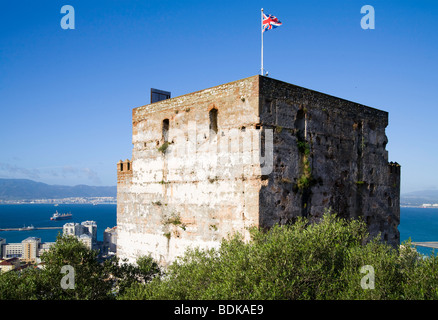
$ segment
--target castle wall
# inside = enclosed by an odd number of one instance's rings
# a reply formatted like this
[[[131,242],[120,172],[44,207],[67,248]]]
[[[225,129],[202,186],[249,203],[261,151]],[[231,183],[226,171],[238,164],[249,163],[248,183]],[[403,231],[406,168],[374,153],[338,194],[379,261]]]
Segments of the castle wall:
[[[400,220],[399,203],[400,181],[400,170],[390,173],[386,148],[387,140],[385,129],[388,124],[388,116],[386,112],[272,79],[262,77],[260,81],[260,117],[264,127],[274,128],[274,171],[266,180],[260,194],[260,226],[271,226],[276,223],[287,223],[299,216],[304,216],[317,219],[330,207],[340,216],[351,218],[363,217],[368,224],[370,234],[376,237],[380,231],[382,239],[394,245],[398,245],[400,240],[397,228]]]
[[[382,239],[396,246],[399,242],[398,224],[399,220],[400,166],[388,162],[386,127],[388,123],[388,113],[379,110],[261,76],[255,76],[133,109],[133,148],[132,159],[118,164],[117,253],[122,258],[127,258],[133,263],[138,256],[150,254],[163,264],[173,261],[177,256],[183,254],[187,247],[217,247],[223,237],[239,232],[248,240],[248,227],[269,227],[277,223],[288,223],[302,215],[316,220],[330,207],[341,216],[350,218],[363,217],[368,224],[371,235],[382,233]]]
[[[150,252],[158,260],[163,262],[172,260],[189,246],[213,247],[218,245],[220,239],[238,231],[248,237],[247,227],[258,225],[258,195],[260,190],[259,139],[252,139],[252,135],[258,134],[254,124],[258,122],[258,78],[250,78],[141,107],[133,110],[133,147],[132,163],[133,171],[130,186],[123,184],[118,197],[118,255],[134,260],[136,256]],[[217,133],[211,132],[211,109],[217,109]],[[165,119],[168,119],[168,131],[163,134],[163,128]]]

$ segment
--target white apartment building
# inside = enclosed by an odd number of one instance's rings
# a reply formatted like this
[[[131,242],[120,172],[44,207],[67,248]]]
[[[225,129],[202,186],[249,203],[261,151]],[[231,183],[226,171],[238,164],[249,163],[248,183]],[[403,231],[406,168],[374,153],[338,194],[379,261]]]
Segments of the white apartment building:
[[[23,246],[22,243],[6,243],[2,245],[2,258],[4,259],[15,258],[13,257],[21,258],[23,250]]]
[[[77,223],[70,222],[63,225],[63,235],[65,235],[80,236],[82,233],[83,235],[83,227],[81,224]]]
[[[64,224],[63,229],[63,235],[70,235],[76,237],[90,249],[94,249],[97,242],[97,223],[94,221],[85,221],[80,224],[71,222]]]
[[[20,243],[6,243],[6,239],[0,239],[0,258],[5,259],[18,258],[27,262],[36,262],[42,253],[48,250],[55,242],[50,242],[42,243],[40,238],[34,237],[28,237]]]
[[[95,221],[85,221],[80,224],[87,230],[87,233],[85,234],[89,234],[91,237],[93,242],[97,242],[97,225]]]
[[[112,227],[114,228],[107,227],[104,232],[103,238],[104,240],[104,246],[106,253],[116,253],[117,241],[117,227]]]
[[[82,242],[88,249],[92,249],[93,247],[93,242],[92,237],[88,234],[83,234],[78,237],[80,242]]]

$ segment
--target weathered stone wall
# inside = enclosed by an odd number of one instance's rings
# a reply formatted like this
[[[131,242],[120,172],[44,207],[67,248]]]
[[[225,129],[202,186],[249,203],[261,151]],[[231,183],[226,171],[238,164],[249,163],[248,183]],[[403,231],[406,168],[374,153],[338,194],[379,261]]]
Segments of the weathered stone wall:
[[[218,246],[220,239],[238,231],[248,238],[247,228],[251,226],[269,227],[276,223],[289,223],[299,216],[307,216],[317,219],[329,207],[344,217],[364,217],[373,235],[382,232],[382,238],[393,244],[398,244],[400,167],[393,164],[388,165],[385,130],[389,115],[382,111],[261,76],[256,76],[133,109],[133,152],[129,171],[118,171],[117,250],[119,256],[134,261],[138,256],[151,253],[153,257],[164,264],[173,260],[189,246],[211,247]]]
[[[242,142],[255,133],[254,124],[258,122],[258,78],[251,77],[243,80],[148,105],[133,110],[133,153],[132,160],[133,172],[129,196],[122,193],[123,198],[118,198],[118,254],[132,260],[141,253],[151,252],[155,259],[164,262],[172,260],[189,246],[217,246],[220,239],[238,231],[248,237],[247,227],[258,225],[258,198],[260,187],[260,170],[259,159],[252,156],[259,148],[257,141],[250,145]],[[210,112],[213,108],[217,110],[217,134],[210,131]],[[164,120],[168,121],[168,133],[163,133]]]
[[[299,216],[320,217],[328,207],[342,216],[354,218],[363,217],[368,224],[371,235],[376,236],[380,232],[383,239],[394,245],[398,244],[400,170],[392,175],[388,174],[388,153],[386,149],[387,140],[385,129],[388,123],[388,116],[386,112],[272,79],[263,77],[260,81],[260,112],[262,126],[274,128],[274,172],[268,176],[260,193],[260,226],[271,226],[276,223],[285,223]]]

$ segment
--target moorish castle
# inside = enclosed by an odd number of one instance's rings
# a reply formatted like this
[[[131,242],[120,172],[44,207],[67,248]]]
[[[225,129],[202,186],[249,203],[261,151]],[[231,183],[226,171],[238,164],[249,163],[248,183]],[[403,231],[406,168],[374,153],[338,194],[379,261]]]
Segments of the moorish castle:
[[[371,234],[394,246],[400,243],[398,228],[400,217],[400,165],[388,161],[386,128],[389,113],[266,77],[258,75],[136,108],[132,110],[133,150],[131,159],[117,163],[117,224],[118,228],[117,251],[119,256],[133,262],[140,256],[150,254],[164,265],[183,254],[187,247],[218,247],[222,238],[238,231],[249,239],[248,227],[268,228],[276,224],[292,223],[300,215],[316,221],[329,208],[342,217],[364,219]]]

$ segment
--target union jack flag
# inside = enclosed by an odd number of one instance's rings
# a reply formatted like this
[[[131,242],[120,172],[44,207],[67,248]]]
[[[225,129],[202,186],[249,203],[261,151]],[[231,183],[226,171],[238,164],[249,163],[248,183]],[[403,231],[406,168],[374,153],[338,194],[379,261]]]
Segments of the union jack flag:
[[[263,32],[267,31],[282,25],[282,24],[278,19],[278,18],[272,15],[267,15],[263,13]]]

